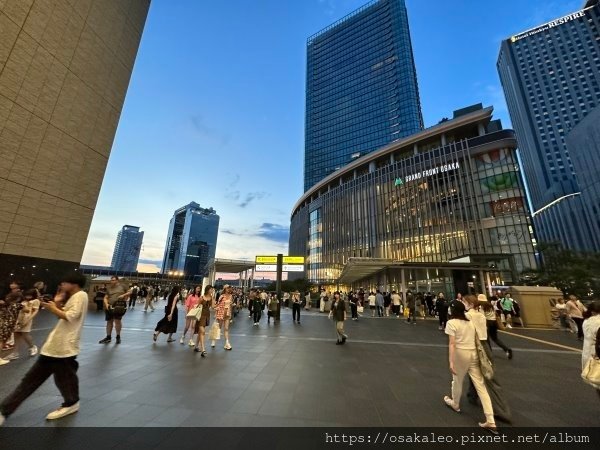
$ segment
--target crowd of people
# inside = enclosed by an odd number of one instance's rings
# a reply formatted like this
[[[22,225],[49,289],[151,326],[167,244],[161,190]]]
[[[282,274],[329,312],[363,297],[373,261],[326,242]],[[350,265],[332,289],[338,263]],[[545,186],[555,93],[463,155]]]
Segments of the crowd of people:
[[[344,326],[349,313],[355,322],[369,308],[371,316],[405,318],[407,324],[415,324],[418,317],[438,318],[440,328],[448,337],[449,370],[452,376],[450,395],[444,396],[443,403],[454,411],[460,412],[463,382],[467,375],[470,381],[466,397],[470,403],[481,404],[485,419],[479,426],[496,433],[496,420],[511,422],[511,413],[494,370],[491,342],[497,343],[511,360],[514,352],[498,338],[498,330],[512,327],[516,320],[521,324],[519,303],[507,293],[498,292],[489,298],[485,294],[457,296],[449,302],[443,293],[415,292],[366,292],[362,289],[355,292],[335,292],[331,294],[323,290],[319,294],[319,311],[327,311],[335,326],[337,345],[344,345],[348,339]],[[0,299],[0,366],[20,357],[14,341],[22,340],[27,346],[29,356],[38,358],[16,389],[0,403],[0,424],[17,409],[19,405],[52,375],[65,402],[46,417],[50,421],[76,412],[79,408],[79,390],[77,374],[80,335],[88,306],[88,296],[84,289],[86,278],[76,272],[64,277],[55,296],[47,294],[45,283],[39,282],[27,290],[19,281],[11,281],[8,292]],[[139,299],[144,306],[144,312],[154,311],[161,294],[165,300],[164,315],[157,323],[152,338],[156,345],[161,334],[166,335],[169,343],[176,342],[180,308],[185,316],[184,328],[178,341],[205,357],[207,342],[214,348],[223,335],[225,351],[232,351],[229,328],[235,317],[245,308],[255,327],[259,325],[265,310],[268,324],[279,320],[281,308],[291,307],[293,323],[300,324],[301,309],[311,309],[311,296],[308,291],[303,295],[298,291],[287,293],[280,301],[276,294],[252,288],[247,293],[226,284],[219,293],[213,286],[188,288],[171,285],[165,295],[165,287],[133,284],[126,286],[114,275],[107,286],[103,286],[94,292],[96,303],[100,299],[106,322],[106,334],[99,344],[110,344],[115,330],[115,345],[120,344],[123,318],[129,310],[134,310]],[[566,300],[557,302],[557,309],[566,321],[573,321],[583,342],[582,365],[584,369],[600,356],[600,301],[585,306],[572,295]],[[30,335],[34,320],[42,308],[59,319],[40,351]],[[600,385],[588,380],[600,397]]]

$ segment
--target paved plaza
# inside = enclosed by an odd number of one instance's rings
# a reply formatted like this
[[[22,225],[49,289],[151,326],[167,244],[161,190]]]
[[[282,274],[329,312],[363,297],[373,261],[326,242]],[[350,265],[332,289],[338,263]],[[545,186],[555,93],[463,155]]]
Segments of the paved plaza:
[[[450,378],[447,362],[447,337],[437,329],[437,320],[421,320],[415,327],[395,318],[363,318],[357,322],[347,321],[346,328],[350,338],[345,346],[336,346],[334,326],[326,316],[315,311],[303,314],[301,326],[292,322],[290,310],[283,310],[281,324],[268,326],[264,317],[259,327],[254,327],[243,310],[232,325],[232,352],[224,351],[222,339],[204,358],[179,342],[167,343],[164,335],[153,345],[152,332],[157,321],[162,317],[163,301],[159,301],[156,312],[144,313],[139,307],[125,315],[121,344],[98,345],[98,340],[104,337],[104,314],[90,310],[83,332],[79,374],[80,380],[81,408],[77,414],[52,422],[45,422],[45,415],[62,402],[52,379],[35,392],[5,424],[9,427],[91,427],[288,426],[379,426],[392,427],[415,426],[447,426],[470,427],[483,418],[482,410],[463,401],[461,414],[456,414],[443,405],[442,397],[450,392]],[[501,338],[515,350],[512,362],[494,345],[497,374],[513,412],[513,426],[598,426],[598,399],[594,392],[580,380],[580,344],[573,335],[554,330],[518,330],[513,334],[501,333]],[[1,368],[0,397],[8,395],[33,362],[21,348],[21,358]],[[55,321],[43,311],[35,321],[33,335],[39,346]],[[180,313],[180,332],[183,319]]]

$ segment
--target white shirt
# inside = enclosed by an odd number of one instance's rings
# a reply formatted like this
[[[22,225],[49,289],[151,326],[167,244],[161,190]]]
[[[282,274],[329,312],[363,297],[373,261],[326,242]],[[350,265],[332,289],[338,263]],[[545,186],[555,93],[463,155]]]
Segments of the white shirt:
[[[375,306],[376,302],[376,297],[374,295],[370,295],[368,298],[369,304],[371,306]]]
[[[475,328],[471,321],[467,321],[458,319],[452,319],[447,322],[445,330],[446,335],[455,336],[455,346],[457,349],[474,350],[476,349],[475,344]]]
[[[399,306],[401,302],[401,298],[399,294],[392,294],[391,298],[394,306]]]
[[[84,291],[79,291],[69,298],[62,311],[66,314],[67,320],[59,319],[59,321],[49,335],[41,350],[40,354],[45,356],[57,358],[65,358],[78,355],[80,350],[80,342],[81,332],[87,311],[88,301],[88,294]]]
[[[471,309],[465,313],[466,317],[472,322],[475,327],[475,329],[480,340],[487,340],[487,321],[485,315],[479,311]]]

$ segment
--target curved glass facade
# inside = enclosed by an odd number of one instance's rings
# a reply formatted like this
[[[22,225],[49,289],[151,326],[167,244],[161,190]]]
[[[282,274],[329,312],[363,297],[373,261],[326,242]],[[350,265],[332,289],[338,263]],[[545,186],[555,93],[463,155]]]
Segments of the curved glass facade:
[[[310,38],[307,44],[307,73],[304,184],[305,191],[330,174],[355,159],[400,138],[416,133],[423,128],[416,74],[412,51],[407,13],[404,0],[375,0]]]
[[[306,194],[296,206],[291,219],[290,254],[307,256],[307,279],[320,284],[335,283],[350,258],[382,258],[396,261],[440,263],[466,257],[490,267],[497,267],[502,283],[512,283],[515,274],[526,268],[536,267],[527,204],[516,157],[516,142],[513,130],[499,130],[489,126],[491,108],[471,113],[472,122],[463,118],[454,119],[403,141],[388,146],[329,177]]]

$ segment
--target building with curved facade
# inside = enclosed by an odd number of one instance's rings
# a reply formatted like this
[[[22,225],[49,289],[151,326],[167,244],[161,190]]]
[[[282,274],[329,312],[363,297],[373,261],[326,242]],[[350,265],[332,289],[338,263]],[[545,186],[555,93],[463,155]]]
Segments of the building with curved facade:
[[[478,288],[515,283],[518,272],[536,266],[533,237],[528,208],[516,154],[517,144],[513,130],[503,130],[499,121],[492,120],[493,108],[475,105],[454,112],[454,117],[413,135],[399,140],[350,163],[312,187],[298,201],[292,211],[289,248],[290,254],[306,256],[306,278],[321,285],[376,286],[387,290],[411,287],[426,290],[442,288],[447,292],[469,287]]]

